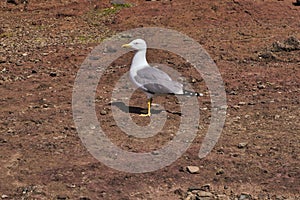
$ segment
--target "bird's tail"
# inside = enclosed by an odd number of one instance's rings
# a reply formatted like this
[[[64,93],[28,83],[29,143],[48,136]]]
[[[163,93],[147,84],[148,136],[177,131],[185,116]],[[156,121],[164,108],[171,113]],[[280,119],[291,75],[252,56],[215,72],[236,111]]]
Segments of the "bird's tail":
[[[183,93],[183,95],[190,96],[204,96],[204,94],[202,93],[194,92],[186,90],[184,90]]]

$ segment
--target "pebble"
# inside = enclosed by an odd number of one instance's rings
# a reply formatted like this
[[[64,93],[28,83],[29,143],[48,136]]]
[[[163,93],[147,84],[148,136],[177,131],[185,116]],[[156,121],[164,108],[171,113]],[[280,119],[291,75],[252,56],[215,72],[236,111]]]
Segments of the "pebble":
[[[252,199],[250,194],[244,193],[243,193],[239,196],[238,200],[248,200]]]
[[[210,184],[206,184],[202,186],[201,185],[201,190],[206,191],[210,191],[211,189],[211,188]]]
[[[200,168],[196,166],[187,166],[186,168],[189,173],[194,174],[199,172]]]
[[[237,110],[238,109],[241,107],[238,105],[234,105],[233,108]]]
[[[191,200],[195,199],[195,196],[192,194],[190,193],[189,192],[184,200]]]
[[[245,148],[248,144],[247,142],[241,142],[243,143],[239,143],[238,146],[239,149]]]
[[[239,106],[246,105],[246,102],[239,102],[238,104]]]
[[[115,48],[111,47],[105,47],[104,52],[105,53],[115,53],[117,50]]]
[[[57,75],[57,73],[55,72],[50,72],[49,76],[50,75],[52,77],[56,77]]]
[[[86,197],[80,197],[79,200],[90,200],[90,198]]]
[[[265,89],[267,87],[263,84],[260,84],[256,86],[258,87],[256,88],[261,89]]]
[[[4,194],[2,195],[1,196],[2,199],[7,199],[8,197],[9,196]]]
[[[200,197],[211,197],[214,195],[210,192],[204,191],[200,191],[196,194]]]
[[[100,113],[102,115],[106,115],[107,113],[107,111],[105,110],[101,110]]]
[[[198,186],[193,186],[188,188],[189,193],[190,192],[195,191],[201,191],[199,190],[204,191],[210,191],[211,189],[211,188],[210,184],[206,184],[200,187]]]
[[[280,118],[280,115],[275,115],[274,118],[275,120]]]
[[[94,130],[95,128],[96,130],[96,126],[95,126],[91,124],[90,127],[90,129]]]
[[[239,93],[236,91],[231,91],[230,90],[229,95],[237,95]]]
[[[223,169],[221,168],[219,169],[217,169],[216,175],[221,175],[225,173]]]
[[[178,190],[177,188],[174,192],[174,194],[181,196],[185,195],[184,194],[184,192],[180,187]]]
[[[230,200],[230,197],[227,196],[223,194],[219,195],[217,195],[217,199],[220,200]]]
[[[74,184],[69,184],[71,185],[67,185],[67,187],[71,188],[75,188],[77,186]]]
[[[264,52],[260,53],[258,57],[260,58],[258,59],[272,59],[272,60],[277,58],[275,54],[269,51],[268,52]]]
[[[22,66],[23,65],[21,61],[18,61],[14,64],[17,66]]]
[[[5,63],[6,62],[6,58],[1,56],[0,57],[0,63]]]
[[[255,102],[249,102],[248,105],[255,105]]]
[[[63,195],[59,195],[55,198],[58,200],[65,200],[69,199],[68,196]]]

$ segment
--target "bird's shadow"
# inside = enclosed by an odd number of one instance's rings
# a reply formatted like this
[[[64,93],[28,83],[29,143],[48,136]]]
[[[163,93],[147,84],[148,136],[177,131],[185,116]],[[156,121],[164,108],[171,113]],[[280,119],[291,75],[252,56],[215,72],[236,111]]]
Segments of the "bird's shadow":
[[[144,108],[133,106],[128,106],[123,102],[113,102],[108,105],[119,107],[118,108],[125,113],[142,114],[146,113],[146,109]],[[162,112],[164,110],[155,110],[151,109],[151,113],[154,114],[158,114]],[[168,113],[174,114],[180,116],[181,116],[181,113],[179,112],[171,112],[167,110],[165,111]]]

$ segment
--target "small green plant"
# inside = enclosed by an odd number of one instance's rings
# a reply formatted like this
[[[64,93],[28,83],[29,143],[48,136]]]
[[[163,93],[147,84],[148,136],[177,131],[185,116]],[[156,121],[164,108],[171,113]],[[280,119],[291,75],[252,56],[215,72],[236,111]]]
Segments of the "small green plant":
[[[127,8],[131,7],[131,4],[127,3],[123,3],[125,4],[112,4],[112,7],[103,9],[102,12],[104,16],[105,16],[117,13],[119,11],[123,8]]]
[[[125,3],[121,4],[111,4],[115,7],[124,8],[126,8],[132,7],[132,4],[128,3]]]
[[[13,36],[14,34],[11,32],[4,32],[0,34],[0,38],[8,38]]]
[[[132,5],[128,3],[124,3],[126,4],[112,4],[112,6],[108,8],[100,9],[95,9],[91,10],[83,16],[83,17],[87,23],[90,23],[88,24],[98,27],[96,26],[101,26],[103,21],[110,18],[113,15],[120,11],[121,9],[126,8],[132,7]]]

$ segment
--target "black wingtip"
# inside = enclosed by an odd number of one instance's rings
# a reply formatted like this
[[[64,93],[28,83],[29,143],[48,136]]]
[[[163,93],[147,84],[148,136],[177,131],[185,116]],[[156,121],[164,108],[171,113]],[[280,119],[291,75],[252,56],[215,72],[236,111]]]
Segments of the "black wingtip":
[[[203,95],[205,94],[201,93],[196,92],[196,96],[205,96]]]
[[[183,93],[184,95],[189,96],[205,96],[201,93],[195,92],[185,90]]]

